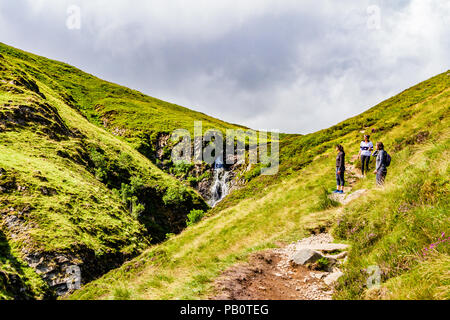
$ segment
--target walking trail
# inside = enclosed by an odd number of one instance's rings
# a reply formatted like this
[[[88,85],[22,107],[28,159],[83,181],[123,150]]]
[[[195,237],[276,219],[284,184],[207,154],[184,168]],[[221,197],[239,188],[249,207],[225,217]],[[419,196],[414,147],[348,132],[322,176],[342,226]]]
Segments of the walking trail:
[[[235,265],[223,272],[221,276],[214,282],[215,294],[209,299],[232,300],[331,300],[337,280],[342,274],[340,268],[347,258],[348,245],[336,243],[329,233],[319,233],[290,244],[281,248],[271,249],[258,252],[251,255],[248,262]],[[349,186],[345,188],[345,194],[333,194],[329,196],[344,205],[366,193],[368,190],[362,189],[351,192],[353,186],[361,176],[353,164],[347,164],[347,181]],[[352,156],[351,163],[355,162],[358,156]]]

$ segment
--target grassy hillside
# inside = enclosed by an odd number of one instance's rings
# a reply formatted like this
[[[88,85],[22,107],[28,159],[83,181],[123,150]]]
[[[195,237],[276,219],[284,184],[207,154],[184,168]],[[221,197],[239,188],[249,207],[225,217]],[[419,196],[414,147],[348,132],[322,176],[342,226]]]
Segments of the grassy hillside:
[[[215,128],[219,130],[244,128],[244,127],[228,123],[189,109],[148,96],[134,90],[102,80],[67,64],[18,50],[0,43],[0,52],[16,58],[19,66],[26,68],[28,73],[40,82],[56,91],[59,98],[69,105],[78,110],[91,122],[100,126],[132,143],[136,148],[151,158],[153,155],[157,137],[162,133],[170,133],[179,128],[186,129],[193,133],[194,121],[202,121],[204,131]]]
[[[161,109],[155,109],[160,116],[168,113],[166,107],[174,114],[176,108],[180,119],[187,114],[198,115],[184,108],[170,105],[128,89],[99,80],[67,65],[40,57],[0,44],[0,257],[0,298],[42,298],[65,290],[65,270],[68,265],[80,265],[83,282],[90,281],[138,253],[150,243],[163,240],[166,234],[179,232],[185,225],[186,215],[193,209],[207,209],[207,205],[197,193],[163,172],[144,156],[126,142],[87,120],[82,114],[94,117],[91,112],[100,99],[109,99],[115,94],[124,98],[136,97],[148,105],[159,104]],[[160,119],[151,123],[156,127],[163,126],[164,119]]]
[[[442,243],[424,258],[421,253],[422,249],[437,241],[443,232],[449,235],[449,135],[450,77],[448,71],[415,86],[357,116],[328,129],[304,136],[284,136],[280,148],[280,170],[276,176],[259,176],[256,171],[246,186],[232,194],[209,213],[208,217],[165,242],[151,247],[138,257],[85,286],[71,295],[69,299],[195,299],[207,297],[211,292],[211,283],[223,270],[235,263],[246,259],[251,252],[299,239],[312,231],[331,229],[335,238],[352,245],[349,257],[335,297],[339,299],[376,298],[425,298],[448,299],[450,294],[449,277],[449,243]],[[347,153],[347,161],[358,151],[362,133],[372,133],[372,141],[383,141],[393,160],[389,169],[386,186],[377,188],[373,177],[359,180],[352,190],[369,189],[368,193],[345,206],[335,207],[328,201],[327,193],[334,188],[334,145],[342,142]],[[362,271],[371,265],[379,265],[382,275],[382,288],[367,290],[366,281],[369,275]]]
[[[195,166],[176,166],[171,157],[171,152],[175,143],[170,139],[171,133],[177,129],[187,129],[193,138],[195,121],[201,121],[203,134],[208,130],[213,129],[221,131],[225,139],[227,129],[248,129],[242,126],[228,123],[189,109],[151,97],[125,87],[102,80],[67,64],[42,57],[16,49],[0,43],[0,53],[15,59],[16,66],[22,68],[34,81],[38,81],[40,85],[50,88],[58,100],[75,110],[92,124],[105,130],[125,142],[141,153],[165,172],[174,176],[178,179],[186,181],[186,185],[196,188],[204,197],[208,197],[208,187],[212,182],[211,165],[206,163]],[[246,170],[243,165],[238,171]],[[207,146],[205,140],[202,146]]]

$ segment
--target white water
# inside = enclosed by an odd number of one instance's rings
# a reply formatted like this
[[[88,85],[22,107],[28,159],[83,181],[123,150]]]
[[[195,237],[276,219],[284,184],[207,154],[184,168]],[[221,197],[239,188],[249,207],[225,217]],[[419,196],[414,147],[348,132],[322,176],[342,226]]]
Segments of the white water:
[[[224,198],[226,197],[229,191],[228,185],[227,184],[227,180],[229,175],[229,171],[225,171],[223,167],[219,167],[221,168],[215,168],[214,171],[214,179],[210,189],[212,197],[209,201],[209,206],[213,207]]]

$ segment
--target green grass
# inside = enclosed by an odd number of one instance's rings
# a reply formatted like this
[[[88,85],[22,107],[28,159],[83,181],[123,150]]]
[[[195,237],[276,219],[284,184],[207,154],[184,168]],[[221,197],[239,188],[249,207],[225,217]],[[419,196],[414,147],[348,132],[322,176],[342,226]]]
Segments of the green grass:
[[[365,286],[368,276],[360,271],[373,264],[381,266],[383,284],[392,289],[392,298],[402,297],[413,286],[417,292],[426,286],[430,297],[443,298],[448,296],[449,288],[439,280],[448,278],[447,274],[438,276],[440,270],[448,270],[448,245],[437,249],[442,258],[437,258],[435,272],[422,267],[414,253],[429,244],[449,226],[448,205],[448,165],[450,80],[444,73],[407,90],[360,115],[328,129],[304,136],[282,136],[280,152],[280,170],[276,176],[256,176],[243,188],[232,193],[229,197],[208,213],[208,217],[165,242],[151,247],[138,257],[85,286],[68,298],[73,299],[111,299],[115,289],[125,286],[135,299],[198,299],[208,297],[212,292],[212,282],[223,270],[237,262],[245,260],[254,251],[276,246],[280,242],[290,242],[305,236],[312,230],[321,230],[331,227],[338,241],[352,244],[349,260],[335,298],[340,299],[357,299],[372,297]],[[345,206],[336,207],[324,202],[324,194],[334,187],[334,144],[343,143],[349,160],[352,154],[357,154],[363,131],[370,131],[376,129],[372,136],[374,142],[382,140],[393,159],[384,188],[376,188],[374,177],[363,179],[356,183],[354,190],[365,188],[370,192]],[[152,280],[163,275],[175,279],[161,286]],[[398,209],[405,201],[413,208],[399,215]],[[430,283],[424,284],[419,280],[421,276],[434,277]],[[434,259],[423,262],[429,267],[434,267]],[[421,139],[423,131],[427,131],[426,139]]]
[[[30,299],[37,298],[42,299],[47,297],[48,288],[45,282],[35,273],[33,269],[29,267],[20,259],[18,251],[11,248],[3,232],[0,229],[0,300],[16,298],[26,298]]]
[[[349,262],[345,269],[345,275],[341,281],[335,298],[352,299],[364,297],[374,297],[374,290],[366,291],[367,274],[360,273],[370,265],[377,265],[381,271],[381,279],[386,290],[378,290],[379,298],[438,298],[443,296],[434,290],[442,290],[445,284],[432,278],[430,283],[417,282],[418,275],[435,274],[446,265],[447,269],[437,279],[448,277],[448,256],[450,246],[445,242],[435,249],[437,256],[422,257],[422,249],[437,240],[440,235],[448,230],[450,219],[448,212],[449,204],[448,161],[441,161],[448,158],[448,150],[450,143],[447,130],[445,139],[439,143],[430,143],[413,155],[405,149],[398,157],[405,162],[405,166],[392,168],[390,175],[392,180],[384,190],[378,190],[369,195],[363,207],[358,201],[346,207],[334,230],[336,236],[351,242],[352,246],[349,257]],[[417,294],[423,286],[427,287],[427,294]],[[416,293],[408,293],[408,286],[415,287]],[[449,294],[450,287],[447,286],[445,292]],[[428,265],[428,271],[422,265]]]
[[[436,252],[426,259],[419,262],[408,272],[394,278],[389,279],[381,288],[375,288],[367,291],[365,297],[375,299],[394,299],[409,300],[413,299],[428,300],[450,300],[450,290],[449,292],[450,283],[449,268],[450,262],[448,254]]]
[[[99,79],[70,66],[34,55],[0,44],[0,153],[0,167],[6,171],[0,178],[0,186],[7,189],[0,194],[1,229],[4,235],[0,240],[0,298],[12,299],[16,294],[10,280],[16,276],[26,289],[24,295],[42,299],[50,292],[37,274],[23,263],[23,249],[35,252],[65,252],[75,255],[83,251],[93,252],[98,261],[121,253],[126,259],[142,253],[118,268],[87,284],[67,299],[196,299],[208,297],[212,292],[212,282],[223,270],[239,261],[245,261],[252,252],[277,246],[278,242],[290,242],[308,235],[311,231],[331,228],[338,240],[352,245],[348,263],[335,296],[339,299],[382,298],[432,298],[443,299],[448,297],[448,244],[440,245],[431,256],[423,259],[417,253],[448,229],[448,170],[450,78],[446,72],[419,84],[336,126],[306,135],[280,135],[280,166],[277,175],[261,177],[259,164],[243,175],[248,184],[232,193],[201,220],[177,234],[186,224],[186,216],[192,209],[207,210],[205,203],[192,189],[162,171],[153,163],[156,139],[160,133],[183,127],[192,133],[193,121],[203,120],[203,129],[242,128]],[[385,188],[376,188],[373,177],[358,181],[353,189],[369,189],[368,193],[343,207],[329,201],[327,195],[335,185],[334,174],[335,144],[341,143],[347,151],[347,160],[357,151],[363,132],[370,132],[374,142],[382,140],[393,158]],[[360,271],[375,263],[382,271],[382,288],[368,290],[365,285],[368,276]],[[189,179],[189,167],[171,166],[169,172],[196,185],[198,177]],[[23,222],[18,233],[5,225],[5,217],[20,216]],[[147,247],[151,241],[164,240],[168,233],[167,241]]]
[[[105,82],[66,65],[43,58],[0,44],[0,166],[5,172],[0,178],[0,200],[1,229],[5,234],[6,245],[11,248],[11,258],[1,258],[0,271],[13,260],[17,260],[15,272],[30,289],[29,295],[39,297],[48,289],[42,284],[30,285],[38,276],[29,274],[31,269],[23,269],[21,260],[25,251],[36,253],[67,253],[81,260],[80,255],[88,253],[100,262],[111,260],[118,255],[127,258],[135,256],[152,242],[163,240],[167,232],[178,232],[184,227],[187,214],[193,209],[207,209],[207,205],[196,192],[162,171],[153,163],[124,140],[95,125],[80,113],[76,104],[70,97],[73,92],[64,86],[70,87],[74,90],[93,90],[100,96],[108,96],[108,91],[117,89],[147,100],[142,94]],[[5,218],[15,216],[21,218],[21,225],[15,231],[4,223]],[[0,287],[0,294],[5,298],[14,296],[8,288],[11,276]],[[169,193],[182,195],[166,205],[163,199]],[[96,85],[97,89],[80,87],[75,83]],[[74,81],[71,85],[62,78],[66,76]],[[134,182],[140,180],[139,188],[132,188]],[[130,192],[124,196],[120,191],[126,189]],[[136,206],[129,207],[132,200]]]
[[[103,129],[129,144],[167,173],[177,174],[175,166],[171,158],[171,147],[175,144],[170,139],[164,149],[162,160],[156,157],[158,146],[158,139],[179,129],[186,129],[190,133],[193,145],[194,121],[202,121],[202,134],[211,129],[220,131],[226,141],[226,129],[233,129],[246,130],[246,127],[226,122],[172,103],[167,102],[145,95],[140,92],[102,80],[67,64],[22,51],[0,43],[0,53],[8,57],[15,58],[13,67],[22,70],[17,75],[24,71],[28,77],[37,81],[40,87],[49,87],[57,99],[82,115],[91,123]],[[181,180],[185,180],[188,185],[196,187],[200,181],[210,178],[207,174],[211,166],[203,166],[199,175],[193,170],[177,177]],[[103,176],[103,171],[99,170],[98,175]],[[243,133],[239,132],[237,137],[242,137]]]
[[[227,129],[245,129],[245,127],[225,122],[220,120],[175,104],[170,103],[145,95],[140,92],[102,80],[67,64],[42,57],[19,50],[0,43],[0,54],[16,57],[17,65],[25,70],[33,77],[43,84],[54,89],[64,101],[78,110],[88,119],[92,122],[111,131],[118,129],[124,129],[123,134],[124,138],[138,147],[145,145],[155,139],[158,133],[163,132],[169,133],[180,128],[186,129],[193,134],[194,121],[202,121],[203,132],[209,129],[217,129],[223,131]]]

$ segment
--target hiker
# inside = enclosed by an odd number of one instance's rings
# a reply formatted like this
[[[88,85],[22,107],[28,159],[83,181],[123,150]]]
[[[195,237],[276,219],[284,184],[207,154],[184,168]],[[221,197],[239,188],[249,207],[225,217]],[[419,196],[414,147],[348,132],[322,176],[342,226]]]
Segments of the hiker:
[[[359,156],[361,160],[361,172],[364,177],[366,172],[370,171],[369,170],[369,165],[370,159],[373,149],[373,144],[370,140],[370,136],[368,135],[364,135],[364,139],[365,140],[360,143],[360,150],[358,154],[358,158]]]
[[[342,145],[338,144],[336,147],[336,150],[338,153],[336,160],[336,173],[337,189],[332,193],[344,193],[344,186],[345,182],[344,178],[345,166],[345,154],[344,149]]]
[[[384,146],[382,142],[377,142],[376,146],[376,150],[372,156],[376,156],[376,169],[373,174],[376,174],[376,183],[380,186],[384,184],[385,179],[387,172],[387,168],[390,164],[390,157],[388,153],[384,150]]]

